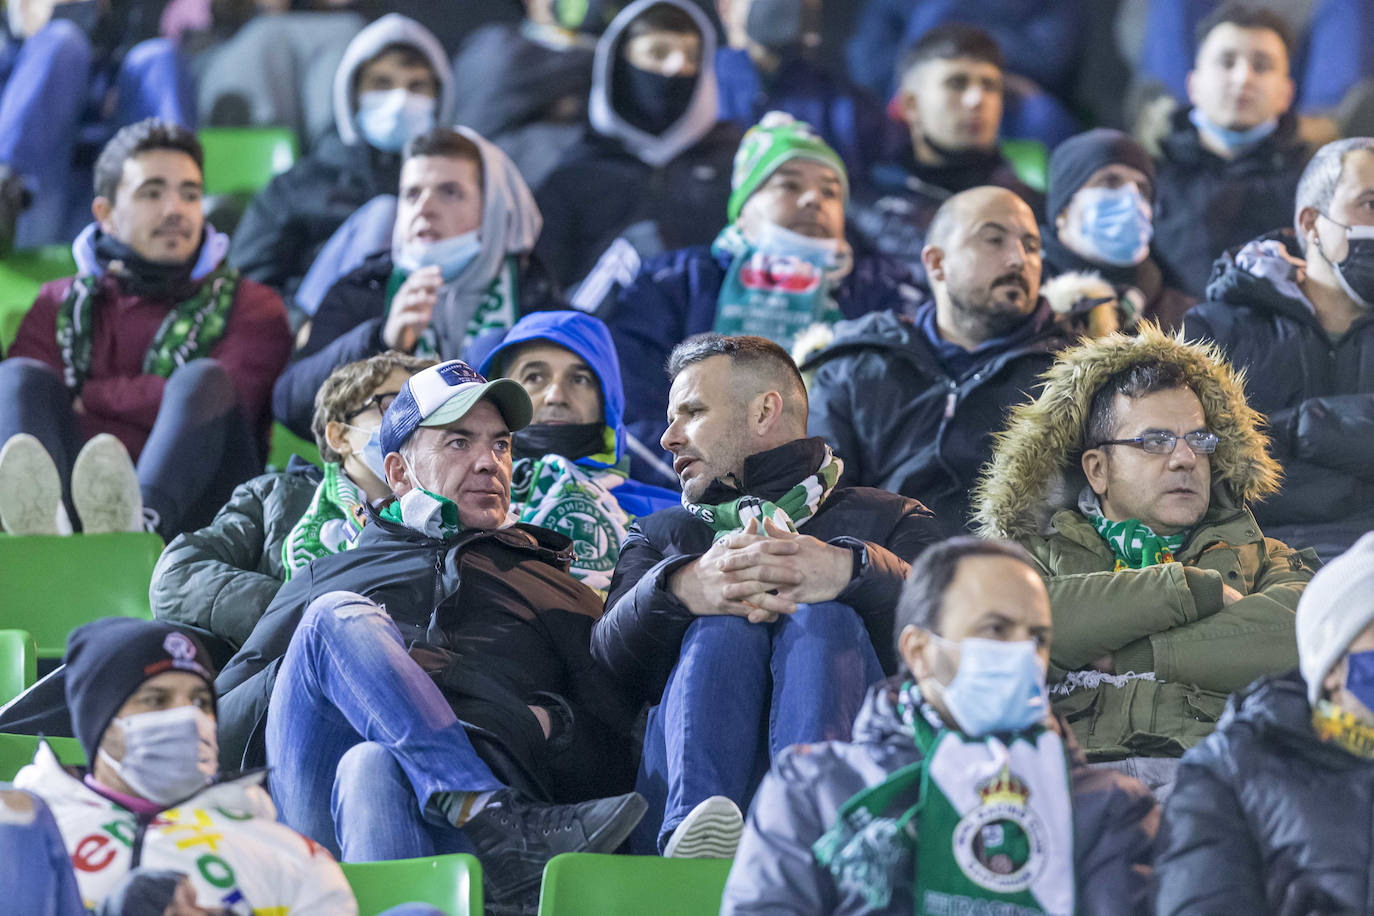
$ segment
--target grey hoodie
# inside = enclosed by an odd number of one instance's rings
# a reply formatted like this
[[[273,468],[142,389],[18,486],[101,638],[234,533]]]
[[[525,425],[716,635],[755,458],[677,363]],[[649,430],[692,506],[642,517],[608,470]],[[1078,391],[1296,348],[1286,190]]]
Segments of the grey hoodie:
[[[435,125],[447,124],[453,107],[454,91],[450,61],[442,46],[430,31],[414,20],[396,13],[389,13],[360,31],[348,45],[334,77],[333,94],[336,127],[343,142],[351,146],[363,141],[354,124],[357,102],[354,84],[358,70],[388,46],[398,44],[413,46],[428,59],[439,83],[440,91],[435,114]]]

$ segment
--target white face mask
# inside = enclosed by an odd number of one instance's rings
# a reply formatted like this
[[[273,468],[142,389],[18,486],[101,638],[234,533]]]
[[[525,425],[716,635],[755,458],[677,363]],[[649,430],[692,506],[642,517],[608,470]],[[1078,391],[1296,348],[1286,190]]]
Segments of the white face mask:
[[[97,754],[140,796],[163,806],[175,804],[189,798],[211,781],[217,771],[218,748],[215,719],[198,707],[191,705],[141,713],[111,720],[123,731],[125,749],[123,759],[117,761],[101,748]]]
[[[474,229],[458,235],[432,242],[416,241],[403,243],[393,253],[393,260],[396,266],[409,273],[426,266],[439,266],[445,282],[453,280],[476,258],[482,248],[478,230]]]
[[[818,238],[795,232],[770,221],[765,221],[758,228],[756,244],[759,249],[771,254],[792,255],[812,262],[826,268],[833,267],[840,248],[840,240],[835,238]]]
[[[435,123],[436,100],[428,96],[409,92],[403,88],[364,92],[359,95],[355,121],[357,128],[369,145],[388,152],[399,152],[409,139],[432,128]]]
[[[365,466],[370,470],[380,483],[389,486],[385,470],[384,456],[382,452],[380,438],[380,426],[369,431],[351,424],[343,423],[345,427],[368,435],[368,439],[360,453],[360,457]]]
[[[457,520],[457,506],[450,500],[439,495],[422,484],[408,460],[403,456],[413,487],[397,500],[402,522],[406,527],[432,538],[441,539],[452,537],[461,530],[461,525]],[[444,520],[444,509],[451,506],[450,519]]]

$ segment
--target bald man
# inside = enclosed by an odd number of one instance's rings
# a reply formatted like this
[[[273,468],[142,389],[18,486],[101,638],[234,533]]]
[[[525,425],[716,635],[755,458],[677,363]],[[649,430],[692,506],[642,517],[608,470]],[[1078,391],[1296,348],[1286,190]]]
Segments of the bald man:
[[[845,462],[847,483],[890,490],[917,499],[932,509],[946,537],[968,532],[969,493],[980,467],[991,455],[991,433],[1001,427],[1004,408],[1025,399],[1067,338],[1039,293],[1042,255],[1039,231],[1032,209],[1012,191],[983,185],[948,198],[933,218],[921,256],[933,293],[911,319],[885,311],[837,325],[835,341],[801,368],[816,371],[811,386],[809,432],[830,441]]]
[[[683,504],[642,518],[623,544],[603,616],[592,631],[592,654],[642,702],[651,705],[637,785],[651,806],[631,842],[633,852],[677,856],[732,856],[743,826],[742,814],[773,755],[791,744],[847,739],[868,685],[896,669],[891,634],[894,606],[910,561],[938,536],[932,518],[919,503],[887,492],[840,485],[843,466],[823,439],[806,438],[807,397],[801,376],[785,350],[763,337],[708,334],[687,338],[669,356],[668,428],[661,440],[682,483]]]

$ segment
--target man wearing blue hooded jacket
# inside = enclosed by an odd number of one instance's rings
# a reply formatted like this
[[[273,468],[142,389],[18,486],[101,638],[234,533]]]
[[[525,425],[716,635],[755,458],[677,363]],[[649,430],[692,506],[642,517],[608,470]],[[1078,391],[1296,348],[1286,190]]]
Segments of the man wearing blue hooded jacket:
[[[620,376],[620,365],[609,331],[601,320],[574,310],[538,312],[521,319],[481,364],[480,371],[490,377],[507,377],[520,383],[530,396],[534,411],[532,424],[513,433],[512,505],[519,521],[552,529],[571,537],[576,555],[570,572],[585,583],[603,591],[608,587],[630,521],[680,503],[678,492],[629,479],[623,419],[625,399]]]

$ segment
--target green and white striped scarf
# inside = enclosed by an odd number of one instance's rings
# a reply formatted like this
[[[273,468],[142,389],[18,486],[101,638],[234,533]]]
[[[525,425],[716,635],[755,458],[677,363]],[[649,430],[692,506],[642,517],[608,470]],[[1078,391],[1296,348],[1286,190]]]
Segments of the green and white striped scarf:
[[[563,456],[550,454],[538,459],[522,459],[515,462],[512,479],[512,512],[516,521],[541,526],[565,535],[572,540],[575,557],[569,570],[572,575],[590,587],[603,593],[608,589],[623,540],[633,519],[622,509],[601,477],[614,475],[613,471],[596,477]]]
[[[305,513],[288,534],[282,545],[282,557],[286,580],[314,559],[349,549],[354,543],[366,520],[364,508],[367,496],[343,474],[339,465],[331,462],[324,466],[324,478],[317,488]]]
[[[1187,531],[1171,535],[1159,535],[1138,519],[1128,519],[1118,522],[1110,521],[1102,515],[1098,498],[1090,488],[1085,488],[1084,494],[1080,496],[1079,509],[1112,549],[1117,559],[1114,570],[1137,569],[1174,561],[1187,539]]]
[[[682,504],[693,515],[710,525],[715,533],[714,541],[745,528],[751,519],[757,519],[760,533],[764,533],[764,522],[769,519],[778,527],[794,532],[812,516],[834,488],[843,470],[843,463],[826,445],[824,458],[817,471],[790,489],[774,502],[747,495],[719,505],[692,504],[684,494]]]
[[[413,354],[418,357],[439,359],[460,358],[472,342],[485,332],[495,329],[510,329],[519,318],[519,269],[516,257],[506,257],[482,297],[462,333],[461,339],[452,343],[441,339],[439,328],[443,323],[438,311],[446,306],[445,297],[454,293],[450,286],[441,287],[435,315],[418,340]],[[392,300],[410,274],[397,267],[389,277],[385,293],[386,310],[389,314]]]

